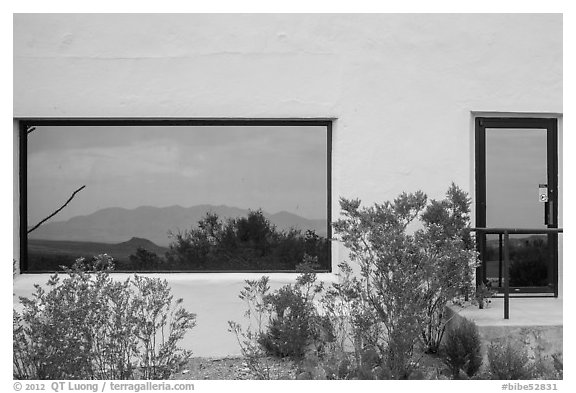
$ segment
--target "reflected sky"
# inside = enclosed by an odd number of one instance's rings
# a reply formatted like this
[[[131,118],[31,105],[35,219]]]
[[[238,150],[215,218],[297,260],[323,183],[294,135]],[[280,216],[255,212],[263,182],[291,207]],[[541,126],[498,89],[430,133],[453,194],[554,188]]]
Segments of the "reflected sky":
[[[488,227],[530,227],[535,228],[544,227],[544,204],[538,200],[538,185],[547,183],[547,134],[545,129],[486,129],[486,222]]]
[[[202,204],[225,205],[243,208],[261,208],[270,213],[285,210],[307,218],[326,218],[327,173],[326,126],[207,126],[53,127],[41,126],[28,135],[28,212],[30,224],[37,222],[63,204],[75,189],[82,185],[88,186],[54,220],[61,221],[77,215],[85,215],[106,207],[133,208],[144,205],[161,207],[176,205],[186,207]]]

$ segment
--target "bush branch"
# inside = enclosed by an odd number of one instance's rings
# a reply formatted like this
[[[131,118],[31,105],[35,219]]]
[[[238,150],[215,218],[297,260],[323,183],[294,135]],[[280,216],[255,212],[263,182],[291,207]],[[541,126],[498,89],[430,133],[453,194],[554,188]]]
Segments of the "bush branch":
[[[62,206],[47,217],[45,218],[33,227],[27,231],[28,234],[35,230],[39,227],[45,222],[54,216],[58,213],[72,201],[76,194],[86,187],[84,184],[83,186],[74,191],[72,195],[70,197]]]

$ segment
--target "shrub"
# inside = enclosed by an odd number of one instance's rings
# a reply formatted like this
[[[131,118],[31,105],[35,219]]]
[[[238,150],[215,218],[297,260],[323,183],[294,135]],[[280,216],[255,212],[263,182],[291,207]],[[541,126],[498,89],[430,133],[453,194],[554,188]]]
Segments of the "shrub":
[[[467,194],[452,183],[443,200],[432,200],[426,207],[421,215],[421,219],[424,229],[415,232],[416,242],[423,251],[425,257],[423,266],[424,274],[425,300],[426,306],[424,324],[421,335],[422,341],[428,353],[437,353],[448,322],[444,314],[448,302],[463,296],[468,297],[473,287],[472,283],[474,268],[479,265],[478,255],[475,249],[473,240],[468,229],[470,225],[470,199]]]
[[[533,375],[533,365],[529,361],[528,353],[522,349],[522,345],[513,344],[510,340],[504,343],[492,342],[488,348],[488,352],[489,372],[492,379],[505,380],[531,379]]]
[[[465,372],[468,377],[474,376],[480,368],[482,363],[481,344],[480,338],[477,326],[471,321],[465,319],[454,328],[447,333],[444,339],[441,352],[443,360],[451,370],[454,379],[458,379],[460,374],[461,370]]]
[[[532,362],[532,378],[537,379],[548,380],[563,379],[563,372],[562,355],[557,353],[553,354],[550,356],[541,354],[543,353],[536,352],[534,360]]]
[[[419,191],[411,194],[403,193],[394,200],[368,207],[360,207],[360,200],[339,200],[343,216],[334,225],[334,231],[349,250],[351,260],[359,264],[360,276],[355,283],[353,277],[349,287],[354,289],[358,309],[350,314],[353,326],[364,325],[368,330],[353,338],[358,349],[374,348],[378,351],[395,378],[408,378],[414,366],[414,347],[420,339],[429,352],[436,352],[445,330],[446,320],[443,315],[447,302],[471,289],[472,272],[477,263],[477,254],[472,249],[472,240],[466,228],[469,223],[469,198],[453,184],[447,193],[445,200],[428,202],[426,195]],[[411,234],[406,229],[419,217],[423,227]]]
[[[328,375],[334,375],[334,379],[391,379],[390,371],[383,361],[382,355],[386,349],[382,345],[385,333],[383,325],[375,314],[371,305],[363,294],[361,280],[353,274],[352,268],[346,263],[341,263],[337,275],[340,281],[331,285],[322,296],[321,303],[325,315],[331,322],[334,339],[327,345],[330,355],[325,359],[321,359]]]
[[[316,284],[316,275],[313,270],[316,259],[305,255],[304,262],[298,268],[302,273],[297,277],[295,285],[286,285],[265,297],[264,301],[269,311],[269,315],[267,328],[260,336],[258,341],[268,354],[278,357],[288,357],[294,359],[302,359],[308,351],[316,352],[321,349],[323,341],[331,338],[332,330],[329,319],[320,316],[314,303],[315,295],[322,291],[322,284]]]
[[[491,289],[491,283],[488,282],[488,284],[482,283],[476,287],[475,298],[480,310],[481,309],[487,308],[491,301],[490,299],[496,294],[495,290]]]
[[[179,349],[177,345],[187,331],[195,326],[195,315],[188,312],[181,307],[181,299],[174,303],[166,281],[140,277],[119,282],[113,281],[109,274],[113,267],[112,257],[101,255],[89,263],[82,259],[78,260],[72,269],[65,269],[67,275],[63,280],[59,274],[52,275],[47,283],[48,292],[38,285],[32,299],[21,298],[24,309],[21,314],[14,312],[13,323],[14,377],[20,379],[129,379],[133,378],[166,379],[188,359],[190,352]]]
[[[300,272],[294,285],[286,285],[275,291],[271,292],[268,283],[269,279],[265,276],[258,280],[246,280],[246,285],[238,297],[246,303],[247,309],[245,315],[248,323],[245,328],[236,322],[229,321],[229,331],[235,334],[243,355],[246,359],[248,366],[255,377],[259,379],[269,379],[273,378],[267,356],[271,356],[296,360],[301,360],[307,355],[315,356],[322,353],[326,343],[333,341],[331,321],[326,317],[319,314],[314,302],[315,296],[322,291],[323,285],[316,283],[316,276],[314,272],[316,258],[305,255],[303,262],[297,267]]]
[[[246,280],[246,285],[240,293],[239,298],[245,302],[246,308],[244,315],[247,320],[247,325],[244,327],[238,323],[233,321],[228,321],[229,328],[229,332],[234,333],[248,367],[255,378],[262,380],[267,380],[272,378],[272,376],[270,364],[266,358],[266,354],[261,346],[258,342],[265,328],[264,323],[269,313],[264,298],[268,295],[270,288],[268,284],[270,277],[264,276],[257,280]]]
[[[297,373],[298,379],[331,380],[388,380],[392,377],[389,369],[385,366],[381,364],[381,360],[374,350],[365,350],[362,355],[364,361],[359,364],[355,362],[353,354],[345,352],[327,352],[321,356],[314,354],[308,354],[301,363]]]
[[[555,375],[557,379],[563,379],[563,354],[561,353],[556,353],[552,355],[553,365],[554,370],[556,375]]]
[[[191,351],[179,349],[177,345],[183,338],[187,331],[195,326],[195,314],[191,314],[181,307],[183,300],[178,298],[173,304],[173,297],[170,293],[170,289],[166,280],[135,276],[133,283],[132,314],[131,322],[135,327],[135,335],[139,341],[137,348],[138,350],[136,358],[141,369],[141,378],[148,379],[167,379],[175,372],[185,365],[191,355]]]
[[[302,358],[305,353],[311,337],[313,334],[312,327],[309,321],[313,312],[310,308],[310,306],[297,289],[289,285],[280,289],[266,299],[275,315],[271,318],[266,332],[259,338],[259,342],[268,354],[278,357]]]
[[[367,343],[359,343],[361,350],[369,343],[373,343],[379,350],[382,358],[386,359],[387,364],[397,378],[407,378],[411,371],[413,350],[420,333],[424,318],[425,301],[422,285],[424,281],[423,271],[417,267],[424,258],[413,237],[405,233],[406,226],[413,221],[426,204],[426,197],[423,193],[403,194],[393,202],[388,202],[360,209],[360,200],[351,200],[341,199],[340,203],[344,218],[339,219],[334,225],[334,229],[350,252],[350,258],[360,264],[359,294],[373,318],[363,313],[357,316],[361,318],[368,316],[368,320],[361,322],[367,324],[373,334],[363,336]]]
[[[542,379],[546,380],[561,379],[563,378],[563,366],[562,353],[557,352],[547,356],[544,352],[546,347],[543,343],[541,332],[537,330],[529,331],[529,334],[525,342],[529,345],[529,357],[533,359],[532,373],[534,379]]]

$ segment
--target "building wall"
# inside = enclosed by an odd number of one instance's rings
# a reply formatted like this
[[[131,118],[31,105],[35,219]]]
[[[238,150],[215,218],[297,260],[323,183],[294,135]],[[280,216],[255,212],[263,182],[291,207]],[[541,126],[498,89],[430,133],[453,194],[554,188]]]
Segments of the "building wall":
[[[14,117],[19,118],[323,118],[334,119],[332,169],[332,216],[338,217],[338,197],[360,197],[366,204],[391,199],[401,192],[421,189],[434,199],[442,196],[452,181],[474,195],[474,158],[473,121],[474,115],[506,113],[562,116],[562,16],[553,14],[419,15],[353,14],[325,15],[272,15],[254,14],[232,15],[97,15],[21,14],[14,17]],[[221,349],[203,348],[200,354],[238,353],[232,336],[225,332],[228,315],[237,315],[238,295],[244,275],[223,276],[184,274],[166,276],[193,311],[199,312],[199,332],[203,310],[213,313],[203,329],[222,335]],[[46,281],[42,275],[17,277],[15,293],[29,293],[31,281]],[[333,247],[333,266],[346,257],[346,253],[337,243]],[[294,278],[290,275],[271,275],[275,284]],[[214,298],[202,289],[216,293],[221,306],[213,307]],[[202,339],[189,340],[192,349]]]

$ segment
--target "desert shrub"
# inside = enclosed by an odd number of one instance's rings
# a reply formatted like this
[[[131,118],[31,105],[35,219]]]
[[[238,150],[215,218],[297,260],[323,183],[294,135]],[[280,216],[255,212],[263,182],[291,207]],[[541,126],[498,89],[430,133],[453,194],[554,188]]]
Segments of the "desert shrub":
[[[532,360],[532,373],[534,379],[542,379],[546,380],[561,379],[563,378],[563,366],[562,353],[554,353],[550,355],[545,354],[546,347],[543,344],[542,336],[541,332],[537,330],[529,331],[529,333],[524,341],[528,346],[528,350],[529,356]]]
[[[265,328],[265,323],[269,313],[267,305],[264,299],[268,295],[270,288],[268,283],[270,277],[264,276],[257,280],[245,280],[246,286],[240,291],[239,298],[246,304],[246,309],[244,315],[248,323],[244,326],[234,321],[228,321],[229,331],[235,335],[242,354],[250,371],[255,378],[262,380],[267,380],[272,379],[271,367],[264,350],[258,342]]]
[[[132,300],[132,322],[135,326],[135,336],[139,339],[138,352],[136,358],[141,369],[141,378],[148,379],[168,379],[172,373],[176,372],[185,364],[191,355],[191,351],[181,349],[177,345],[184,337],[187,331],[195,326],[195,315],[188,312],[181,305],[184,300],[178,299],[173,303],[173,297],[170,293],[170,289],[166,280],[135,276],[132,286],[134,290]]]
[[[477,326],[471,321],[465,319],[445,335],[441,350],[441,355],[444,361],[451,371],[454,379],[458,379],[462,369],[468,377],[474,376],[478,371],[482,365],[481,342]]]
[[[446,305],[455,298],[467,297],[471,294],[474,269],[479,263],[477,252],[469,230],[470,224],[470,199],[467,194],[452,183],[443,200],[432,200],[426,207],[420,216],[424,229],[415,232],[416,242],[423,251],[425,257],[423,267],[424,274],[425,302],[426,306],[424,324],[421,333],[422,341],[428,353],[437,353],[449,320],[445,316]]]
[[[360,200],[341,199],[340,204],[343,216],[334,225],[334,231],[349,250],[350,259],[359,265],[359,278],[348,277],[350,283],[343,286],[352,289],[353,298],[344,301],[360,306],[348,316],[352,329],[354,345],[358,350],[375,349],[391,371],[394,378],[408,378],[415,365],[414,348],[421,340],[429,352],[436,352],[445,330],[447,321],[443,314],[448,301],[470,290],[473,270],[477,263],[477,255],[472,246],[472,239],[466,229],[469,223],[469,198],[453,184],[448,191],[445,200],[428,202],[426,195],[419,191],[411,194],[403,193],[394,200],[367,207],[360,207]],[[419,218],[423,228],[410,233],[406,228]],[[356,326],[363,326],[368,329],[360,333]]]
[[[14,377],[20,379],[129,379],[133,378],[166,379],[188,359],[190,352],[179,349],[177,345],[187,331],[195,326],[195,315],[188,312],[181,306],[181,300],[174,302],[166,281],[140,277],[119,282],[112,280],[109,274],[113,267],[113,259],[106,255],[99,255],[90,263],[80,258],[71,269],[66,269],[64,278],[59,274],[52,275],[47,283],[48,291],[37,285],[31,299],[21,298],[23,309],[21,314],[14,312],[13,323]]]
[[[267,300],[276,315],[271,318],[266,332],[260,337],[259,342],[266,351],[273,356],[282,357],[302,358],[306,350],[309,341],[309,337],[313,334],[309,320],[312,314],[309,305],[299,292],[299,291],[290,285],[288,285],[271,294]]]
[[[563,354],[561,353],[556,353],[551,356],[554,370],[556,378],[559,379],[563,379]]]
[[[385,331],[371,305],[363,294],[362,282],[353,272],[349,264],[341,262],[337,275],[340,280],[327,288],[321,299],[321,305],[325,315],[331,322],[334,339],[327,345],[328,351],[331,355],[321,360],[322,367],[326,368],[326,373],[334,379],[390,379],[390,372],[387,366],[383,364],[382,354],[385,350],[383,343]],[[376,367],[380,368],[373,372]]]
[[[557,353],[550,355],[543,355],[542,353],[536,352],[534,358],[532,362],[532,379],[550,380],[563,379],[563,370],[562,355]]]
[[[375,350],[369,349],[361,352],[362,362],[356,362],[354,354],[349,352],[332,351],[328,351],[320,356],[317,354],[307,354],[300,364],[297,374],[299,379],[328,380],[388,380],[392,378],[391,372],[386,366],[381,363],[381,359]]]
[[[369,314],[361,313],[350,316],[354,318],[369,318],[359,323],[365,323],[373,334],[363,334],[361,340],[367,342],[357,342],[361,350],[370,343],[374,344],[389,367],[397,378],[407,378],[411,371],[411,364],[414,347],[419,337],[424,318],[425,300],[422,285],[424,281],[423,271],[417,267],[424,258],[413,237],[406,234],[406,226],[416,217],[426,204],[426,197],[422,192],[414,194],[403,194],[393,202],[387,202],[370,207],[360,208],[360,200],[339,200],[344,217],[334,224],[335,232],[350,251],[350,258],[360,265],[360,276],[358,280],[359,294]]]
[[[493,342],[489,345],[487,353],[488,357],[489,374],[492,379],[505,380],[531,379],[533,375],[533,365],[529,360],[527,351],[522,346],[507,340],[505,343]]]
[[[475,296],[475,300],[478,305],[479,309],[483,309],[488,306],[491,302],[491,298],[498,292],[493,290],[490,282],[486,283],[488,284],[482,283],[476,287]]]
[[[278,357],[289,357],[293,359],[302,359],[308,350],[315,352],[321,349],[322,342],[331,338],[331,327],[330,320],[320,315],[314,303],[315,295],[322,291],[323,284],[316,284],[316,275],[313,270],[316,259],[305,255],[304,262],[298,268],[301,272],[294,285],[286,285],[266,296],[264,301],[270,313],[266,330],[261,335],[258,341],[268,354]]]
[[[305,356],[322,354],[326,343],[333,341],[331,321],[325,316],[320,315],[315,304],[315,296],[322,291],[323,285],[316,283],[316,275],[314,271],[317,259],[306,255],[298,268],[300,272],[294,285],[290,284],[271,292],[268,284],[269,278],[265,276],[258,280],[246,280],[246,285],[239,295],[246,305],[245,317],[248,323],[244,327],[237,322],[229,321],[229,331],[235,334],[242,353],[253,375],[259,379],[270,379],[274,377],[270,372],[270,365],[266,357],[271,356],[296,360],[302,360]]]

